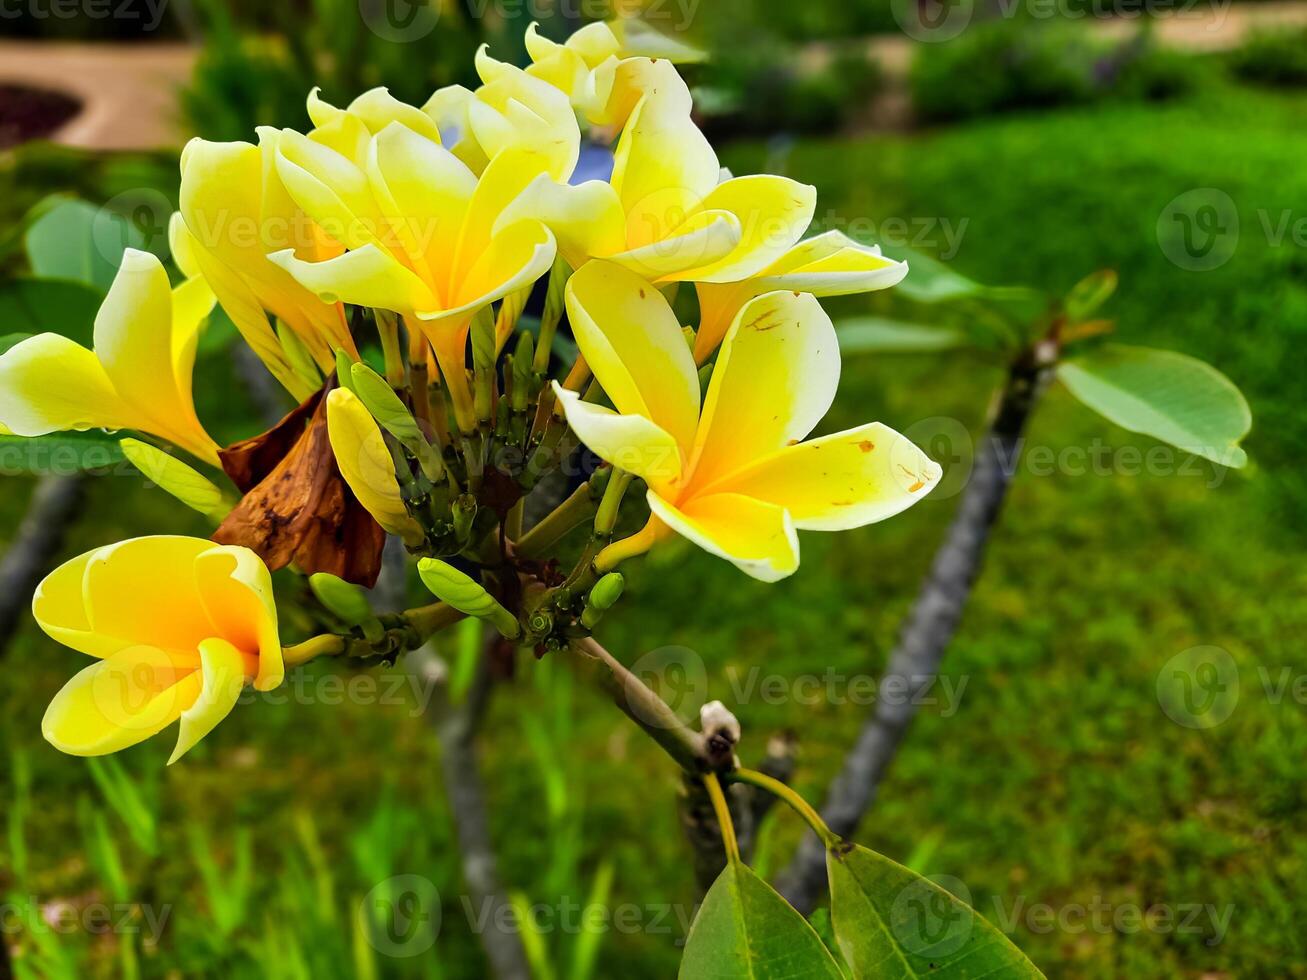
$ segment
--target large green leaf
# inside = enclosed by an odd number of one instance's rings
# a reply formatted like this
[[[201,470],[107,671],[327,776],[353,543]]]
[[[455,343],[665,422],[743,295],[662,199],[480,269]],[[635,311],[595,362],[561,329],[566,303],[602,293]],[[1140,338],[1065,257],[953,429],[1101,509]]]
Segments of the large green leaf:
[[[755,873],[738,861],[730,861],[707,893],[689,931],[679,973],[682,980],[708,980],[712,978],[751,978],[757,980],[792,978],[842,978],[842,971],[809,923]]]
[[[1063,362],[1057,367],[1057,376],[1080,401],[1124,429],[1149,435],[1167,443],[1226,466],[1241,467],[1247,463],[1246,453],[1238,444],[1251,428],[1251,411],[1241,392],[1228,378],[1207,363],[1177,352],[1113,344],[1108,344]]]
[[[827,851],[833,925],[840,949],[857,980],[914,980],[928,977],[934,980],[966,980],[984,977],[1039,978],[1043,976],[1007,938],[971,908],[941,886],[864,847],[841,843]]]
[[[932,352],[968,346],[968,339],[962,332],[949,328],[924,325],[868,316],[842,320],[837,325],[837,336],[841,353],[846,355],[877,352],[902,353]]]
[[[120,265],[123,252],[127,247],[144,248],[144,236],[132,223],[117,213],[80,200],[70,198],[62,200],[45,210],[28,228],[25,239],[26,250],[33,273],[42,278],[65,279],[85,283],[107,292]]]
[[[21,333],[32,334],[51,332],[66,336],[87,347],[91,346],[94,318],[102,299],[102,293],[90,286],[76,281],[20,277],[0,283],[0,334]]]
[[[29,438],[0,434],[0,476],[27,474],[50,475],[69,475],[83,471],[104,469],[122,461],[123,456],[117,440],[100,431],[67,432]]]

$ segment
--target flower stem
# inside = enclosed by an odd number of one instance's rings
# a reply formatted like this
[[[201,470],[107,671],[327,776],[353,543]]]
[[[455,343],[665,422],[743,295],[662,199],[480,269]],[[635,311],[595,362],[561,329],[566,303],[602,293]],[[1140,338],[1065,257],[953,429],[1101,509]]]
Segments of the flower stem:
[[[739,768],[730,773],[728,778],[760,788],[780,798],[803,818],[828,848],[841,842],[841,838],[828,827],[815,809],[794,790],[784,783],[761,772],[743,768]]]
[[[637,533],[607,545],[596,557],[593,563],[595,571],[601,575],[611,571],[624,561],[647,552],[657,540],[658,533],[654,518],[651,517],[644,527]]]
[[[320,656],[332,656],[342,654],[345,648],[345,638],[332,634],[325,634],[312,637],[298,644],[283,649],[283,660],[287,668],[304,664]]]
[[[720,781],[715,773],[710,772],[703,775],[703,781],[711,801],[716,816],[728,862],[737,863],[741,861],[741,855],[731,816]]]
[[[517,553],[523,557],[537,558],[564,536],[588,517],[594,510],[595,506],[587,483],[582,485],[561,504],[516,541]]]

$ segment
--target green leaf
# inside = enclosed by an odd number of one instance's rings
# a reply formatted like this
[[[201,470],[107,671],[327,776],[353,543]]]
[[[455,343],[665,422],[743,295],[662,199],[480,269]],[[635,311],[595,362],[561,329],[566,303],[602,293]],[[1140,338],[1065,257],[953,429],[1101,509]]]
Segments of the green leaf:
[[[933,352],[967,346],[969,342],[964,334],[954,329],[903,322],[885,318],[868,316],[842,320],[837,325],[837,335],[841,353],[845,355],[874,352],[906,353]]]
[[[0,283],[0,328],[9,333],[35,334],[49,332],[65,336],[88,348],[92,346],[93,322],[103,297],[100,291],[83,283],[67,280],[20,277]]]
[[[1243,467],[1247,462],[1246,452],[1237,445],[1251,428],[1251,412],[1243,395],[1229,379],[1207,363],[1177,352],[1109,344],[1060,363],[1056,376],[1083,403],[1124,429],[1145,434],[1228,467]]]
[[[841,978],[843,973],[810,924],[777,893],[745,865],[731,860],[707,893],[688,934],[678,976],[684,980],[718,977],[745,977],[760,980],[788,978]]]
[[[860,845],[842,844],[827,850],[833,926],[839,946],[856,980],[913,980],[927,977],[937,980],[965,980],[978,977],[1041,978],[1043,974],[997,929],[943,887]]]
[[[0,477],[24,474],[47,475],[70,475],[85,471],[105,469],[121,461],[123,455],[116,439],[100,431],[59,433],[31,438],[11,435],[0,435]]]
[[[1065,309],[1067,316],[1072,323],[1078,323],[1086,319],[1099,309],[1115,292],[1118,284],[1118,277],[1116,271],[1109,269],[1102,269],[1084,278],[1071,289],[1064,302]]]
[[[154,484],[190,508],[218,522],[222,521],[233,507],[233,503],[220,488],[195,469],[154,446],[132,438],[125,438],[119,442],[123,455]]]
[[[107,292],[119,267],[124,250],[129,247],[144,249],[144,236],[132,223],[118,213],[72,198],[55,203],[30,225],[25,236],[25,245],[32,271],[39,277],[71,280],[94,286]]]
[[[895,293],[919,303],[937,303],[969,298],[980,298],[990,291],[990,287],[986,286],[956,272],[948,265],[927,255],[909,249],[885,246],[881,249],[886,256],[909,263],[908,275],[895,288]]]

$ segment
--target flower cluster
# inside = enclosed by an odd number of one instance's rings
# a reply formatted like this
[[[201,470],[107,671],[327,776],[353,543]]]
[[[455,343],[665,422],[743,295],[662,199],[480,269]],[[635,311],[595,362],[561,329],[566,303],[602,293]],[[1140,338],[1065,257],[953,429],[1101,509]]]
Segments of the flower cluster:
[[[150,536],[100,548],[57,569],[34,597],[36,621],[57,641],[99,659],[58,693],[44,720],[45,737],[65,752],[91,755],[126,747],[180,718],[179,757],[231,710],[243,685],[276,686],[286,666],[318,653],[395,652],[462,614],[483,615],[518,643],[545,652],[584,637],[621,591],[615,568],[668,535],[680,535],[759,580],[779,580],[799,567],[798,530],[844,530],[888,518],[925,496],[941,471],[905,438],[877,422],[807,440],[833,402],[841,366],[835,329],[816,298],[885,288],[901,280],[907,267],[835,231],[803,239],[815,209],[815,188],[778,175],[731,176],[695,123],[691,94],[676,66],[698,52],[623,22],[587,26],[561,45],[528,30],[526,69],[477,54],[480,88],[445,87],[417,108],[374,88],[341,108],[309,93],[310,132],[260,128],[256,143],[190,142],[181,157],[181,193],[169,234],[180,286],[153,255],[129,251],[95,323],[93,351],[52,333],[27,339],[0,356],[0,426],[30,438],[66,429],[130,429],[154,441],[129,440],[131,455],[165,490],[221,519],[212,540]],[[196,340],[215,301],[297,406],[273,429],[222,449],[204,430],[190,398]],[[346,584],[374,585],[386,534],[399,535],[442,603],[378,619]],[[269,572],[286,566],[313,576],[336,631],[282,652]],[[601,462],[547,517],[524,529],[526,499],[558,492],[548,480],[583,444]],[[649,514],[642,531],[614,539],[618,505],[634,481],[643,481]],[[560,571],[555,545],[585,521],[593,525],[574,568]],[[579,180],[578,161],[608,143],[611,174]],[[578,349],[554,376],[565,321]],[[235,484],[240,502],[215,507],[230,495],[209,478]],[[167,446],[189,453],[207,472],[166,453]]]

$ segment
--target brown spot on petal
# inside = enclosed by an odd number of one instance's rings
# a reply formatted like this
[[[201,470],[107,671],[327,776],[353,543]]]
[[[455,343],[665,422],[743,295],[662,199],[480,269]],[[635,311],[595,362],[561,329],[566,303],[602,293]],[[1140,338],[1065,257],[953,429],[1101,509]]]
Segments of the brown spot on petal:
[[[858,447],[862,453],[869,453],[875,450],[875,444],[869,440],[864,440],[858,443]]]
[[[258,554],[273,571],[294,563],[305,573],[328,572],[353,583],[371,588],[379,575],[385,532],[352,494],[340,474],[328,440],[325,394],[335,386],[335,377],[268,431],[220,452],[224,470],[246,495],[212,536],[219,543],[246,546]]]
[[[914,493],[925,487],[925,480],[918,474],[901,464],[899,464],[899,468],[910,478],[914,481],[911,485],[907,487],[907,492]]]

